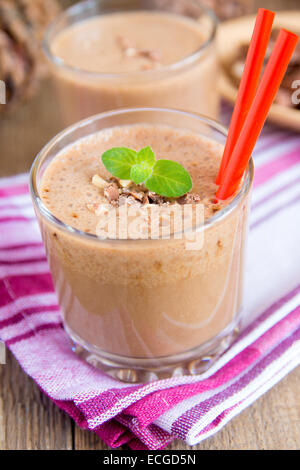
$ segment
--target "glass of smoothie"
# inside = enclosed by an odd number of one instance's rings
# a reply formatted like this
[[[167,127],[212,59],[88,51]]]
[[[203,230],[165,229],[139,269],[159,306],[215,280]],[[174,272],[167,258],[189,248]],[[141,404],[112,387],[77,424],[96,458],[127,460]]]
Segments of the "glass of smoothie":
[[[217,201],[215,195],[217,187],[215,183],[227,132],[223,126],[203,116],[176,110],[157,108],[134,108],[105,112],[75,124],[56,136],[37,156],[32,166],[30,188],[63,318],[64,326],[75,351],[89,362],[121,380],[137,382],[183,374],[195,374],[207,369],[229,346],[237,333],[242,316],[244,257],[247,228],[247,217],[253,173],[252,160],[236,195],[225,201]],[[193,185],[192,190],[180,198],[165,198],[145,189],[143,184],[138,185],[112,177],[102,163],[101,155],[113,147],[129,148],[137,151],[150,145],[158,160],[167,159],[181,164],[190,174]],[[120,214],[124,207],[134,211],[130,215],[134,228],[138,218],[143,221],[145,230],[125,230]],[[166,211],[187,210],[187,225],[172,225],[166,217]],[[153,215],[158,214],[158,231],[148,231],[154,219]],[[118,230],[109,231],[106,226],[113,219],[118,225]],[[145,208],[157,210],[145,216]],[[164,231],[166,219],[169,223],[170,231]]]
[[[166,1],[160,4],[148,0],[123,0],[95,1],[91,0],[77,4],[61,14],[47,30],[44,41],[44,49],[49,62],[53,80],[57,93],[57,102],[61,112],[62,120],[65,126],[84,118],[108,110],[123,107],[150,106],[160,106],[198,112],[215,119],[218,117],[219,103],[219,96],[217,84],[218,70],[215,42],[217,22],[213,12],[203,8],[194,0],[178,0]]]

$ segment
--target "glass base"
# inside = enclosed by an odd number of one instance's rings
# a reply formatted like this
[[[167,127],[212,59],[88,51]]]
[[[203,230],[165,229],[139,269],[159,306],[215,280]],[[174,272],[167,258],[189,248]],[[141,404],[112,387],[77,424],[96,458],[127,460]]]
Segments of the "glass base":
[[[197,375],[202,373],[209,369],[214,362],[225,352],[239,333],[239,328],[237,324],[235,325],[230,324],[220,335],[196,348],[180,354],[155,358],[135,358],[120,356],[105,352],[93,345],[88,344],[65,325],[65,329],[70,339],[73,351],[82,359],[101,370],[107,374],[121,381],[129,383],[140,383],[151,382],[156,380],[187,375]]]

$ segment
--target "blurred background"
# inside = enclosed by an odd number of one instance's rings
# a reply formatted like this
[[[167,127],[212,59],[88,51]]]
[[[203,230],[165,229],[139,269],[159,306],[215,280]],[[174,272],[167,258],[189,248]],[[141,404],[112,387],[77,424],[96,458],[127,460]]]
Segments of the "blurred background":
[[[299,8],[300,4],[299,0],[231,0],[199,0],[201,4],[205,4],[212,8],[219,8],[228,9],[239,8],[243,9],[238,5],[243,5],[247,11],[256,11],[258,7],[261,7],[271,9],[278,9],[276,10],[285,9],[292,9]],[[59,2],[63,7],[72,5],[77,2],[73,0],[59,0]]]
[[[0,158],[0,177],[21,172],[28,171],[35,155],[49,139],[59,131],[61,127],[56,99],[49,81],[47,68],[40,45],[46,25],[57,15],[59,11],[77,2],[69,0],[0,0],[0,79],[5,81],[7,85],[7,105],[0,104],[0,139],[1,143]],[[243,15],[255,13],[259,7],[264,7],[274,10],[300,10],[300,0],[201,0],[201,2],[214,10],[222,22]]]

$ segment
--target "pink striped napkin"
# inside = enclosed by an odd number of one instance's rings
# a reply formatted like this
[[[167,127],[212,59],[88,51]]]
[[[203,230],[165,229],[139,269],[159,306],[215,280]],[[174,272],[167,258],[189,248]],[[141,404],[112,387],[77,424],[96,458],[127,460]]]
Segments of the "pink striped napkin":
[[[177,437],[193,445],[213,434],[275,384],[300,363],[300,161],[300,136],[285,130],[276,130],[268,127],[258,143],[255,154],[256,173],[250,227],[245,293],[246,324],[241,336],[205,375],[179,377],[143,385],[127,385],[107,376],[79,359],[72,353],[63,329],[43,247],[27,189],[28,174],[0,180],[0,337],[18,360],[24,370],[59,407],[69,413],[79,426],[93,430],[112,448],[126,444],[133,449],[161,449]]]

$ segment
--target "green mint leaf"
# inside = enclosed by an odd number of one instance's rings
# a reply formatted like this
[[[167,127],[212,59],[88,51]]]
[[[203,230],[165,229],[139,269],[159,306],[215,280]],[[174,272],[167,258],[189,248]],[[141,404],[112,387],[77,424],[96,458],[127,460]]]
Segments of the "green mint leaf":
[[[130,179],[136,184],[142,183],[143,182],[150,176],[152,169],[147,163],[140,163],[142,164],[137,164],[132,166],[130,175]]]
[[[153,167],[155,163],[155,155],[151,147],[147,146],[139,151],[136,158],[137,164],[131,168],[131,180],[136,184],[144,182],[150,175]]]
[[[144,183],[148,189],[162,196],[175,198],[187,193],[192,187],[192,181],[190,176],[183,166],[176,162],[169,160],[155,160],[155,155],[151,147],[147,146],[138,152],[124,147],[115,147],[103,153],[102,157],[102,161],[106,169],[114,176],[121,179],[133,181],[136,184]]]
[[[130,175],[132,166],[137,163],[137,153],[133,150],[123,147],[115,147],[103,153],[102,157],[102,161],[106,169],[114,176],[121,179],[131,179]]]
[[[155,155],[153,151],[150,146],[147,146],[139,151],[137,154],[137,163],[143,163],[147,165],[152,168],[154,165],[156,160],[155,159]]]
[[[149,190],[166,197],[180,197],[192,189],[192,181],[189,174],[182,165],[174,161],[161,159],[163,160],[157,160],[154,166],[150,177],[145,181],[145,185]]]

